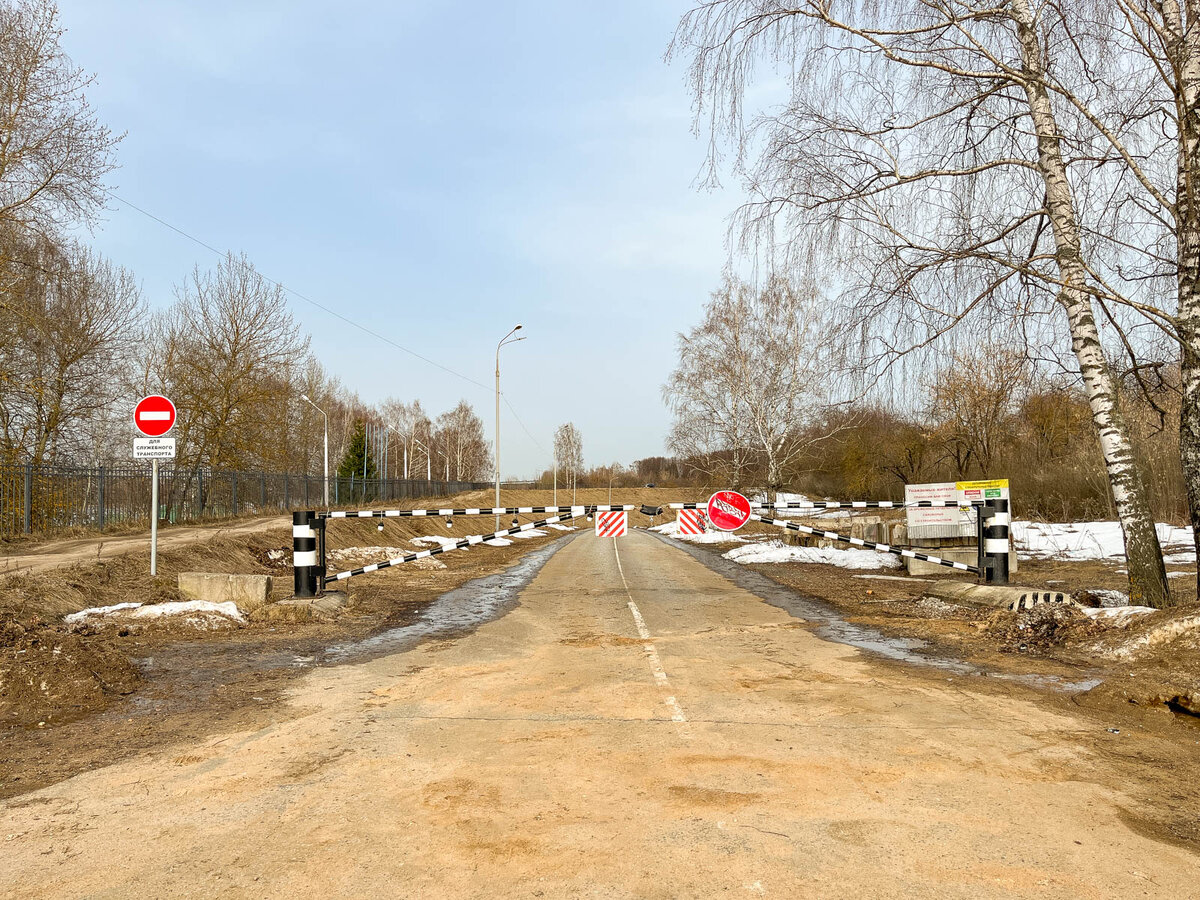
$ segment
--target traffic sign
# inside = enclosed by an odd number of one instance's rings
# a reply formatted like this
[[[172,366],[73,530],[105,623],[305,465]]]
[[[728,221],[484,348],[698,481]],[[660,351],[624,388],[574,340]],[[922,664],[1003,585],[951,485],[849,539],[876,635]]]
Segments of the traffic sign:
[[[176,438],[134,438],[133,450],[135,459],[174,459],[176,455]]]
[[[751,505],[749,500],[738,492],[725,490],[714,493],[710,498],[707,505],[707,511],[708,521],[719,530],[732,532],[740,528],[749,520],[751,513]]]
[[[682,509],[678,511],[677,517],[679,534],[698,535],[705,533],[705,528],[703,520],[703,514],[700,510],[692,509]]]
[[[150,395],[139,401],[135,408],[134,415],[134,423],[138,430],[148,437],[160,437],[169,432],[175,423],[176,417],[176,408],[170,400],[160,395]]]
[[[595,521],[595,532],[597,537],[617,537],[624,536],[627,532],[627,513],[623,511],[597,511]]]

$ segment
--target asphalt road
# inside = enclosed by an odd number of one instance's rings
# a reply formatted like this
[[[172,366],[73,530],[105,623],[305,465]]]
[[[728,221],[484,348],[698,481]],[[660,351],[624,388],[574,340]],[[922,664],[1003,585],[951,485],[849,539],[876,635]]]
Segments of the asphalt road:
[[[521,595],[519,607],[468,635],[363,663],[315,671],[294,691],[292,717],[258,732],[223,735],[101,769],[0,805],[0,894],[16,897],[243,896],[330,897],[1069,897],[1196,896],[1200,857],[1132,830],[1121,815],[1128,798],[1095,777],[1076,737],[1087,725],[1022,697],[973,692],[960,680],[878,663],[853,648],[821,641],[797,621],[648,534],[636,532],[616,541],[583,534],[554,555]]]

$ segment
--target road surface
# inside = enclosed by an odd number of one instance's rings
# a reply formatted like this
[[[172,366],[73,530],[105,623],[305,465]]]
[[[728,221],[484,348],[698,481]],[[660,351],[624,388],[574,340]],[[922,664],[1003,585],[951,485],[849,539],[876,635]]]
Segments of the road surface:
[[[820,640],[796,620],[728,582],[689,556],[642,531],[616,541],[582,534],[553,556],[520,597],[519,607],[468,635],[363,663],[314,671],[294,692],[294,717],[253,733],[229,734],[100,769],[0,805],[0,895],[26,898],[155,896],[402,897],[1057,897],[1196,896],[1200,857],[1129,829],[1121,819],[1122,794],[1080,778],[1079,731],[1095,727],[1019,699],[972,692],[946,679],[878,663],[854,649]]]

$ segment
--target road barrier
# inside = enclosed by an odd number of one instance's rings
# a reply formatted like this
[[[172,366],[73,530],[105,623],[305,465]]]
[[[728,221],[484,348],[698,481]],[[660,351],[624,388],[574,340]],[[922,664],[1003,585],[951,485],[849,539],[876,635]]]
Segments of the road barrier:
[[[583,514],[589,515],[597,511],[628,511],[639,510],[648,515],[658,514],[662,509],[632,505],[531,506],[525,507],[407,509],[336,511],[316,513],[317,519],[329,519],[429,517],[482,516],[532,514],[550,514],[570,513],[575,510],[583,510]]]
[[[985,501],[932,501],[928,500],[916,501],[889,501],[885,500],[869,501],[779,501],[772,503],[751,502],[751,508],[756,509],[815,509],[819,510],[860,509],[943,508],[948,507],[968,508],[985,506]],[[706,508],[706,502],[669,503],[669,508],[686,510]]]
[[[877,551],[914,559],[945,567],[973,573],[979,575],[983,570],[979,567],[926,554],[906,548],[897,548],[890,545],[844,535],[834,532],[815,529],[795,522],[779,520],[751,513],[751,520],[760,522],[814,536],[826,538]]]
[[[584,513],[582,508],[577,512],[554,516],[508,529],[500,530],[489,534],[469,536],[454,543],[386,560],[355,569],[324,576],[320,579],[321,590],[330,582],[345,580],[358,575],[365,574],[408,562],[430,557],[454,550],[465,548],[495,539],[572,519]]]

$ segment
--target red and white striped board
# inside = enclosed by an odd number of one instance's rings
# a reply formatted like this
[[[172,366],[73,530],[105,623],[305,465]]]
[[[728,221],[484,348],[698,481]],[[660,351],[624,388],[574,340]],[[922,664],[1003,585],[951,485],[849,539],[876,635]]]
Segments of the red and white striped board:
[[[677,512],[678,534],[684,534],[697,535],[705,533],[705,529],[702,511],[694,509],[682,509]]]
[[[627,534],[627,511],[600,511],[595,514],[595,532],[597,537],[619,537]]]

